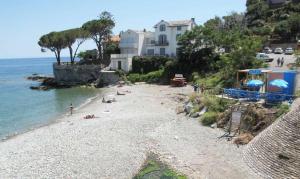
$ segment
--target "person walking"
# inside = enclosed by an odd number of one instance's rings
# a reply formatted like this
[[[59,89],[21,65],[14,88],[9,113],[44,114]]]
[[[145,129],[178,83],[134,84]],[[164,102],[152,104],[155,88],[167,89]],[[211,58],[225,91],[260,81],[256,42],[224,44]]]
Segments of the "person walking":
[[[283,67],[284,63],[284,57],[282,57],[281,62],[281,67]]]
[[[277,61],[277,67],[279,67],[281,62],[280,58],[278,58]]]

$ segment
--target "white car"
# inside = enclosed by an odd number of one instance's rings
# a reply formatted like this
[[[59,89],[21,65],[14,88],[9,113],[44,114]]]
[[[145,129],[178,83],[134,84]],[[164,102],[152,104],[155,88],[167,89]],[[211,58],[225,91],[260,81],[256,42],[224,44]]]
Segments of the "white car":
[[[271,62],[275,59],[269,57],[267,54],[263,53],[257,53],[256,57],[258,60],[262,60],[266,62]]]
[[[276,48],[274,51],[275,54],[283,54],[284,52],[282,48]]]
[[[268,47],[266,47],[263,49],[263,53],[269,54],[272,53],[272,49]]]
[[[292,55],[294,52],[293,48],[289,48],[291,47],[287,48],[286,47],[285,54],[288,55]]]

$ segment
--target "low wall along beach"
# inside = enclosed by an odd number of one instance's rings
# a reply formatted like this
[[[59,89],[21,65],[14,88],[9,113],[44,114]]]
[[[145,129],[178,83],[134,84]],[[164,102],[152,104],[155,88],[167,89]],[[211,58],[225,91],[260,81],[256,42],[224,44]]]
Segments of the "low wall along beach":
[[[56,82],[61,85],[81,85],[95,82],[107,85],[116,83],[119,79],[119,77],[115,72],[111,71],[102,71],[100,66],[98,65],[69,65],[63,64],[61,65],[53,64],[53,72]]]

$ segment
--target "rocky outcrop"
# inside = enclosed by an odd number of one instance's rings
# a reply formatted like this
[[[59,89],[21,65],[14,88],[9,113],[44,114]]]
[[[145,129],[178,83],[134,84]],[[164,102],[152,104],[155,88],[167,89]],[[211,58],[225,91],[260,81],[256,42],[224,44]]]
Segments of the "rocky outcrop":
[[[68,85],[62,85],[58,84],[54,78],[53,77],[49,77],[41,75],[34,74],[31,76],[27,77],[27,80],[30,80],[39,82],[41,83],[36,86],[30,86],[30,89],[35,90],[41,90],[46,91],[46,90],[62,88],[68,88],[72,86]]]
[[[262,132],[249,143],[244,153],[244,159],[249,166],[256,172],[264,178],[281,178],[300,179],[300,115],[299,100],[295,102],[298,104],[291,112],[279,119],[269,127]]]

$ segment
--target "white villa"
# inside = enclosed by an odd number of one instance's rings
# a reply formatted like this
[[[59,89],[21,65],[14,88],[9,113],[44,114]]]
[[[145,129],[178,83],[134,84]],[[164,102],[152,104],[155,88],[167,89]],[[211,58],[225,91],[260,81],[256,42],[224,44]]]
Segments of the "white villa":
[[[190,20],[174,21],[166,21],[162,20],[154,26],[156,32],[150,32],[145,30],[141,31],[128,30],[125,32],[121,32],[120,37],[121,38],[119,46],[121,50],[121,54],[111,54],[111,60],[110,69],[113,70],[121,69],[128,73],[131,69],[132,63],[132,57],[137,56],[167,56],[174,57],[176,56],[178,47],[177,42],[178,37],[184,33],[185,31],[190,30],[196,25],[194,17]]]

